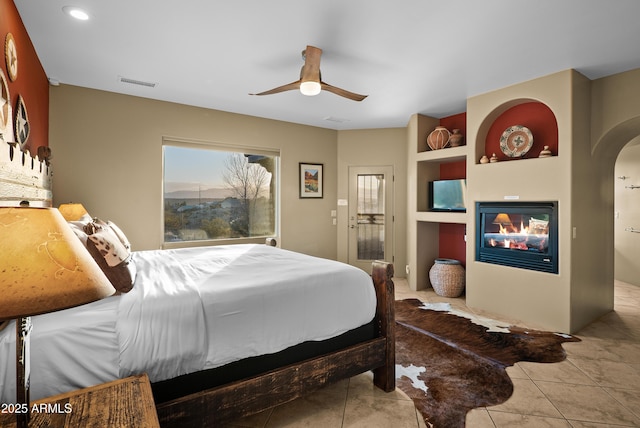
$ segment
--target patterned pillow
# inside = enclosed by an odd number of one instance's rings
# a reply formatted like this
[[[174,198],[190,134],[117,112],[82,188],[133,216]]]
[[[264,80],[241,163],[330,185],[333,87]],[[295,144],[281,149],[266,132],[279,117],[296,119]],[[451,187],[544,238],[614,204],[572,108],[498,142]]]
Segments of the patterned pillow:
[[[84,227],[84,232],[88,235],[87,244],[87,248],[112,284],[119,292],[125,293],[131,290],[135,282],[136,270],[135,265],[132,260],[129,241],[119,228],[112,223],[118,232],[107,222],[97,219],[95,219]]]
[[[114,266],[109,266],[102,253],[96,246],[92,240],[88,240],[87,245],[88,250],[114,287],[118,293],[125,293],[131,290],[134,285],[137,271],[135,264],[130,256],[119,264]]]
[[[88,239],[93,243],[107,263],[110,268],[118,265],[128,259],[131,253],[122,243],[116,234],[110,229],[103,229],[88,235]]]
[[[126,236],[118,226],[114,223],[110,221],[106,221],[108,225],[118,238],[125,248],[129,251],[131,250],[131,246],[129,241]]]
[[[100,219],[98,218],[92,218],[90,221],[84,224],[84,231],[89,235],[93,234],[100,230],[108,229],[108,224]]]
[[[92,221],[92,219],[89,214],[84,214],[80,219],[72,221],[67,221],[72,230],[85,246],[87,245],[87,241],[88,237],[84,229],[86,225]]]

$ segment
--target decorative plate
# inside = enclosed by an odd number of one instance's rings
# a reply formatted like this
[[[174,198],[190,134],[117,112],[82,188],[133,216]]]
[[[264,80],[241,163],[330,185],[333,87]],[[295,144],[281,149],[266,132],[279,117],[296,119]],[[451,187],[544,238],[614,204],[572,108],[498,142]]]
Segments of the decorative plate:
[[[14,38],[12,34],[8,33],[5,40],[5,57],[7,70],[9,77],[11,81],[16,81],[18,74],[18,65],[17,50]]]
[[[26,150],[26,143],[28,139],[30,131],[30,124],[28,118],[26,107],[22,98],[19,94],[15,114],[15,135],[16,139],[19,144],[21,150],[24,151]]]
[[[5,134],[7,131],[7,127],[11,122],[11,107],[9,89],[4,72],[0,68],[0,133]],[[5,141],[10,136],[4,135]]]
[[[504,154],[510,157],[522,157],[529,151],[533,144],[533,137],[531,131],[527,128],[521,125],[515,125],[506,129],[503,133],[500,139],[500,148]]]

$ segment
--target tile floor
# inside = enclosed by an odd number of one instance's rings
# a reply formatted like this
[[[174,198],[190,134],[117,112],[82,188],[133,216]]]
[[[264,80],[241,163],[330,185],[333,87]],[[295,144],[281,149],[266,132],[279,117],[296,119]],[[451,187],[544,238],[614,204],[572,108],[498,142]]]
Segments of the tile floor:
[[[615,298],[615,310],[577,333],[582,342],[564,344],[568,356],[566,362],[547,364],[521,362],[507,370],[514,383],[514,395],[501,405],[473,410],[467,414],[466,428],[529,427],[533,428],[548,427],[596,428],[613,427],[640,427],[640,287],[616,281]],[[412,402],[400,390],[387,394],[373,387],[371,373],[366,373],[325,388],[314,394],[252,417],[237,421],[231,427],[268,428],[280,427],[341,428],[379,428],[426,427],[420,415],[415,409]],[[449,299],[437,296],[432,289],[415,292],[411,291],[403,279],[396,281],[396,299],[415,297],[427,302],[449,301],[456,308],[473,313],[464,303],[464,299]],[[477,314],[499,320],[499,318],[486,313]],[[525,326],[516,320],[503,320],[509,322]]]

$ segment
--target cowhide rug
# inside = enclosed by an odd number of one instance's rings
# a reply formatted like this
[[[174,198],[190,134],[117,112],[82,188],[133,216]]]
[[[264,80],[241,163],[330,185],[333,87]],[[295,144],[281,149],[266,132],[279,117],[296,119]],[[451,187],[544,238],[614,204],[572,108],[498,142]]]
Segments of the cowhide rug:
[[[548,363],[563,361],[566,355],[561,343],[581,340],[573,336],[548,332],[529,330],[517,327],[499,328],[488,319],[482,320],[487,326],[474,323],[461,312],[450,312],[448,304],[426,304],[416,299],[396,301],[396,368],[397,386],[411,398],[423,416],[427,426],[437,428],[464,427],[467,412],[473,408],[496,405],[504,402],[513,394],[513,385],[505,369],[519,361],[527,361]]]

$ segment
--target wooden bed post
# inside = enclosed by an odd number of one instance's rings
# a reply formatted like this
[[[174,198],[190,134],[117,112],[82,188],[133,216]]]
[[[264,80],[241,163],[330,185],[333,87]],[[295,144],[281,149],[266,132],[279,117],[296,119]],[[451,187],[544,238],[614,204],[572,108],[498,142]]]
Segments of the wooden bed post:
[[[394,304],[395,300],[393,277],[394,271],[393,264],[379,261],[373,262],[372,275],[378,302],[376,316],[380,336],[386,337],[385,354],[385,365],[373,370],[374,376],[374,384],[386,392],[392,392],[395,388],[395,308]]]

